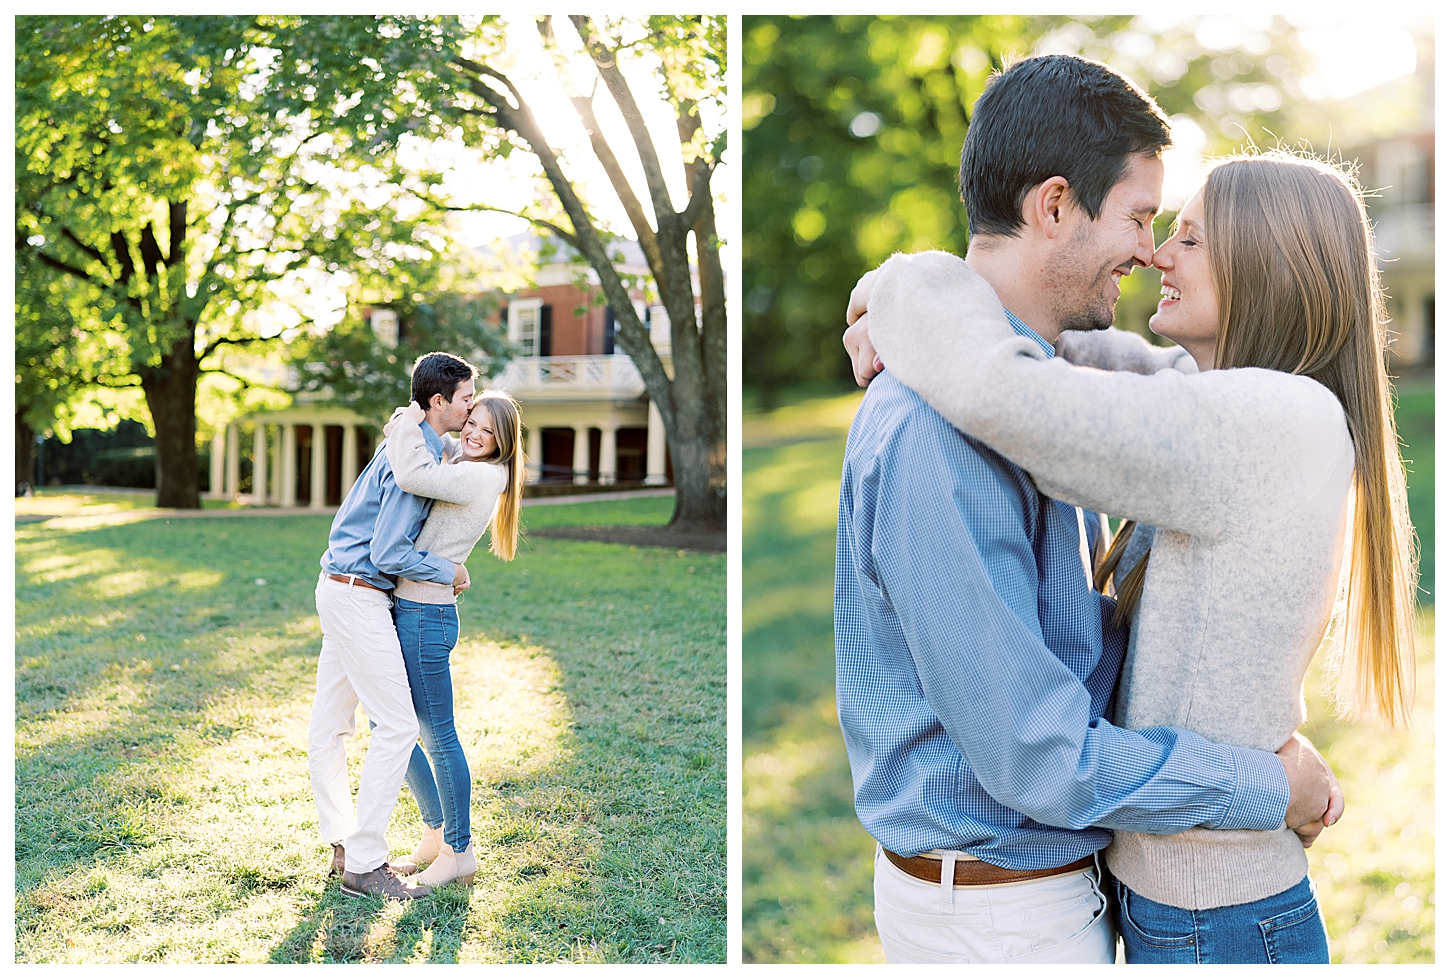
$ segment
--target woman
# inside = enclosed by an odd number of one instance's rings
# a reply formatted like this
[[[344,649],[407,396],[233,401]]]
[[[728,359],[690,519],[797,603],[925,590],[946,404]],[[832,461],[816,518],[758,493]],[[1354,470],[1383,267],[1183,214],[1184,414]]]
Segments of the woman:
[[[1303,722],[1302,676],[1333,618],[1337,641],[1331,661],[1341,708],[1394,721],[1408,713],[1413,674],[1414,545],[1383,357],[1384,321],[1372,241],[1360,191],[1342,171],[1317,161],[1273,153],[1228,160],[1214,168],[1153,260],[1163,275],[1163,299],[1149,325],[1193,356],[1187,371],[1158,369],[1176,356],[1122,332],[1066,335],[1057,360],[1012,332],[990,287],[959,259],[939,253],[892,258],[869,285],[869,340],[896,378],[914,389],[955,426],[1027,469],[1043,492],[1071,503],[1128,518],[1098,576],[1100,588],[1115,565],[1119,611],[1133,623],[1113,720],[1126,728],[1178,725],[1217,741],[1273,751]],[[1120,922],[1129,962],[1328,962],[1327,942],[1299,837],[1283,827],[1273,832],[1192,830],[1171,837],[1117,832],[1106,857],[1120,888]]]
[[[460,634],[453,587],[399,578],[395,587],[393,612],[426,755],[416,747],[405,778],[425,821],[424,837],[412,855],[395,869],[432,888],[457,880],[471,884],[477,868],[469,831],[471,775],[455,729],[449,656]],[[502,560],[514,559],[524,472],[519,405],[506,392],[487,390],[477,396],[456,446],[448,447],[452,462],[434,463],[419,426],[425,414],[415,403],[398,410],[385,428],[385,448],[399,488],[435,501],[417,539],[416,548],[462,564],[488,527],[492,525],[491,551]]]

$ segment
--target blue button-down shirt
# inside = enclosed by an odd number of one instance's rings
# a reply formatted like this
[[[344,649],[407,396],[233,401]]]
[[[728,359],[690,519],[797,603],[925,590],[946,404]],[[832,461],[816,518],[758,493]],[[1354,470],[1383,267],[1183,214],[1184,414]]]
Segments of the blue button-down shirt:
[[[848,437],[841,487],[835,591],[838,710],[853,773],[857,814],[867,830],[888,849],[909,855],[939,848],[964,850],[989,863],[1021,870],[1060,866],[1107,846],[1111,828],[1167,834],[1200,824],[1217,828],[1273,829],[1282,825],[1290,794],[1283,768],[1271,753],[1215,744],[1179,728],[1124,731],[1107,722],[1127,640],[1111,623],[1113,601],[1091,590],[1083,567],[1076,511],[1039,493],[1024,470],[957,430],[909,389],[884,372],[870,385]],[[1016,331],[1052,348],[1012,316]]]
[[[406,493],[397,486],[385,451],[380,447],[349,492],[334,519],[329,536],[329,546],[319,562],[325,572],[357,576],[376,587],[391,591],[397,578],[452,584],[456,571],[452,561],[414,549],[414,543],[431,508],[432,500]],[[427,444],[436,461],[442,461],[443,441],[426,422],[420,424]]]

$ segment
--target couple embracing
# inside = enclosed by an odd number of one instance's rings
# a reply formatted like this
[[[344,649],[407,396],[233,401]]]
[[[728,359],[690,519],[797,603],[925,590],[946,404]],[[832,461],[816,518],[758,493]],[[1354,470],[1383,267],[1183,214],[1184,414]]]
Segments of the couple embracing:
[[[475,392],[476,369],[462,358],[437,351],[420,357],[413,367],[410,405],[397,410],[384,430],[385,441],[358,478],[334,518],[315,594],[323,636],[308,741],[309,768],[322,838],[333,846],[332,874],[340,874],[343,893],[412,900],[456,879],[470,884],[478,867],[470,837],[470,772],[456,732],[449,658],[459,636],[456,596],[471,584],[464,562],[491,523],[492,553],[506,561],[514,557],[524,474],[519,407],[501,391]],[[397,865],[390,862],[385,832],[404,780],[416,799],[425,825],[417,849]],[[360,776],[355,812],[345,752],[360,702],[373,729]]]
[[[1339,167],[1279,152],[1221,161],[1180,212],[1171,238],[1155,250],[1152,223],[1160,208],[1168,122],[1151,99],[1108,66],[1066,55],[1022,60],[994,78],[976,105],[962,152],[960,183],[972,233],[965,261],[941,252],[896,256],[862,280],[850,298],[846,344],[866,394],[848,438],[841,489],[835,601],[839,714],[850,757],[858,816],[877,841],[875,913],[882,944],[891,962],[1113,962],[1117,929],[1128,962],[1328,962],[1327,940],[1304,851],[1344,808],[1329,767],[1295,730],[1303,722],[1302,677],[1332,623],[1340,706],[1394,720],[1407,714],[1413,681],[1414,544],[1384,362],[1385,324],[1373,242],[1359,187]],[[1150,265],[1162,274],[1162,299],[1149,327],[1178,346],[1163,348],[1110,328],[1121,277]],[[1125,520],[1114,537],[1102,513]]]

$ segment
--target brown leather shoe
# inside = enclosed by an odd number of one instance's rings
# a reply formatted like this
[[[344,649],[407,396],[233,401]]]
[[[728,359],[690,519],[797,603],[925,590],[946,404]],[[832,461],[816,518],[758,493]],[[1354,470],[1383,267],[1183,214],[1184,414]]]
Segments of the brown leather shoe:
[[[334,843],[332,860],[328,874],[329,878],[341,875],[345,869],[345,854],[343,844],[338,843]]]
[[[378,868],[363,874],[356,874],[343,870],[341,888],[342,892],[351,896],[360,897],[372,895],[379,895],[390,899],[409,900],[428,896],[431,892],[430,888],[409,883],[401,879],[387,862]]]

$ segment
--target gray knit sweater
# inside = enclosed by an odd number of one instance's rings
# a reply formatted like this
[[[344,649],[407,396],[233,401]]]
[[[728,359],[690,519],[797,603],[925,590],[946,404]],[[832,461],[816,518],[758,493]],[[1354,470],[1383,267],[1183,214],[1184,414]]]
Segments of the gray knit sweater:
[[[1047,358],[1036,344],[1013,333],[992,288],[959,258],[941,252],[891,258],[876,276],[869,300],[869,336],[890,372],[919,393],[949,421],[1029,471],[1044,494],[1147,524],[1133,548],[1139,555],[1151,536],[1152,552],[1119,686],[1115,723],[1131,729],[1175,725],[1219,742],[1274,752],[1303,721],[1302,677],[1328,626],[1340,580],[1353,462],[1352,446],[1341,407],[1330,391],[1311,379],[1267,370],[1153,371],[1175,357],[1114,331],[1098,340],[1074,337],[1063,344],[1065,357],[1130,370],[1111,372]],[[1194,830],[1171,836],[1118,832],[1107,856],[1112,871],[1134,891],[1164,904],[1200,909],[1250,902],[1281,892],[1302,880],[1308,868],[1301,844],[1291,831]]]
[[[385,448],[397,485],[406,492],[435,500],[415,544],[417,550],[435,554],[457,563],[464,563],[490,523],[498,499],[507,482],[507,468],[494,463],[461,461],[455,440],[445,440],[445,460],[441,465],[433,460],[420,426],[395,419],[385,426]],[[396,597],[427,604],[453,604],[456,600],[450,585],[399,578],[394,591]]]

